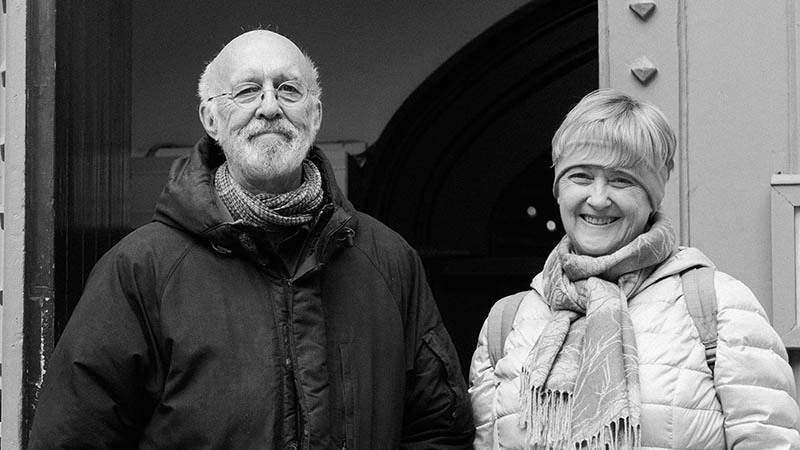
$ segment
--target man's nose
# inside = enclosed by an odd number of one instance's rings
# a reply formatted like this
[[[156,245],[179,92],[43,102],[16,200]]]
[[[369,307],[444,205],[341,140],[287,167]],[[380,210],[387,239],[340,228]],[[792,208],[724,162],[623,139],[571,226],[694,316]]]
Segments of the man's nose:
[[[609,206],[611,202],[608,195],[608,187],[607,183],[597,180],[596,180],[589,186],[590,190],[589,195],[586,202],[591,206],[597,209],[603,209]]]
[[[260,100],[256,110],[256,115],[269,119],[272,119],[280,116],[282,112],[279,102],[277,100],[274,89],[264,89],[261,94]]]

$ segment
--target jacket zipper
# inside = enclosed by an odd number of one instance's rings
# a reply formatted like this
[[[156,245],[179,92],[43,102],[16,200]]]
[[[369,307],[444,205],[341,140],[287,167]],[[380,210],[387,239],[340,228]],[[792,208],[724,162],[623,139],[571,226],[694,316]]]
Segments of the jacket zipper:
[[[349,216],[339,224],[331,231],[323,236],[321,233],[318,239],[324,239],[318,262],[313,268],[305,273],[297,273],[293,276],[288,273],[288,269],[284,267],[286,287],[288,296],[293,296],[294,281],[318,270],[324,262],[326,252],[332,238],[349,223],[351,218]],[[301,266],[303,258],[305,258],[306,254],[309,250],[309,241],[307,240],[302,247],[300,257],[298,258],[296,271]],[[341,450],[347,450],[347,438],[346,433],[342,441]],[[287,321],[291,319],[291,299],[289,304]],[[302,409],[298,410],[298,416],[302,416],[305,412]],[[292,353],[291,348],[286,348],[290,358]],[[290,337],[289,347],[292,346]],[[298,381],[295,378],[295,383]],[[308,422],[306,426],[310,425]]]
[[[286,334],[288,338],[285,349],[287,353],[287,360],[290,361],[290,375],[293,380],[293,384],[296,391],[296,411],[297,421],[296,432],[303,435],[297,435],[301,447],[305,448],[310,439],[309,434],[310,420],[305,409],[301,405],[300,398],[302,395],[299,388],[300,382],[297,377],[297,368],[294,353],[295,344],[292,329],[293,306],[294,284],[294,279],[287,275],[284,279],[286,284],[286,288],[287,324]],[[299,433],[302,428],[303,432]]]

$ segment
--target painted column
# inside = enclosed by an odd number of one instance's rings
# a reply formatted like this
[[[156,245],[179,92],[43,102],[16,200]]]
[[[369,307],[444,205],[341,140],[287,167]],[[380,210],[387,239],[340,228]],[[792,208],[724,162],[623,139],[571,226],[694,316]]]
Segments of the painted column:
[[[668,187],[665,210],[678,225],[681,243],[698,247],[713,260],[719,269],[739,279],[752,289],[772,319],[773,302],[798,302],[795,294],[773,295],[771,180],[774,174],[798,173],[798,26],[800,19],[796,0],[772,0],[755,2],[743,0],[600,1],[599,5],[600,57],[600,85],[620,89],[655,103],[664,110],[677,132],[679,145],[676,168]],[[793,366],[797,369],[796,359],[792,350]]]
[[[5,116],[6,120],[5,135],[5,164],[3,176],[4,190],[4,228],[3,232],[4,250],[2,265],[3,278],[2,337],[2,424],[1,430],[2,449],[20,449],[23,366],[23,314],[24,284],[25,154],[26,101],[25,96],[26,74],[26,26],[27,2],[23,0],[11,0],[6,2],[4,51],[6,76]]]

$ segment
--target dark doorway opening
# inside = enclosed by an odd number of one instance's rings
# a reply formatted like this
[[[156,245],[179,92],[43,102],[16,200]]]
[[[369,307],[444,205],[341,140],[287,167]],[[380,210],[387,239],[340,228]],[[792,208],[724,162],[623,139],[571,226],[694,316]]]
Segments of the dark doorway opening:
[[[598,87],[598,33],[597,4],[593,1],[541,1],[532,1],[479,36],[440,67],[403,104],[374,145],[364,155],[364,165],[351,176],[350,194],[355,204],[402,234],[420,252],[447,329],[453,337],[465,375],[483,322],[492,304],[503,296],[527,289],[533,276],[540,270],[547,255],[563,234],[557,207],[551,193],[553,177],[550,165],[550,139],[566,113],[584,94]]]

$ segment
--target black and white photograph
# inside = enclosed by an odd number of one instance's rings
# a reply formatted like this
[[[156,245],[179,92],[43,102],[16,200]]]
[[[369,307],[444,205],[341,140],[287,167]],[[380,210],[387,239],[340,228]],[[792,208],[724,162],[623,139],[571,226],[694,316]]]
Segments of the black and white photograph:
[[[2,0],[0,14],[0,448],[4,450],[96,449],[211,450],[800,450],[800,0],[474,0],[342,1],[280,0]]]

